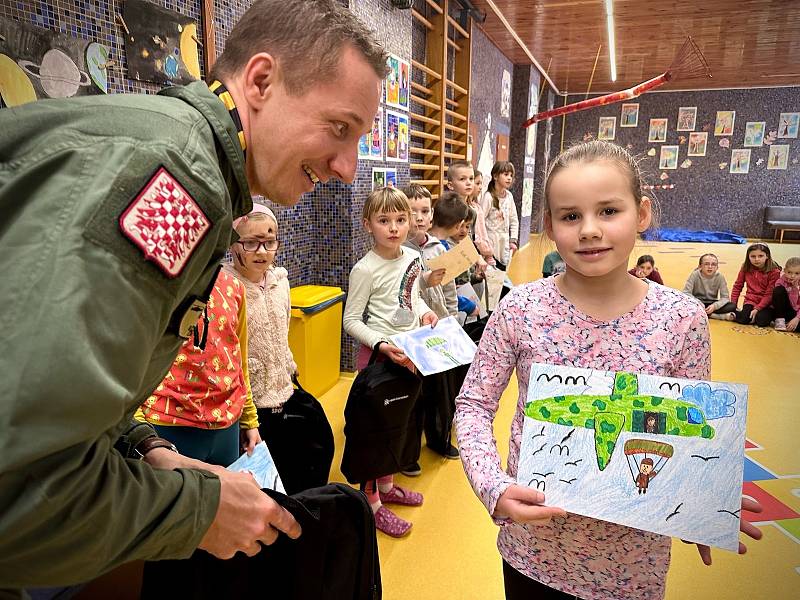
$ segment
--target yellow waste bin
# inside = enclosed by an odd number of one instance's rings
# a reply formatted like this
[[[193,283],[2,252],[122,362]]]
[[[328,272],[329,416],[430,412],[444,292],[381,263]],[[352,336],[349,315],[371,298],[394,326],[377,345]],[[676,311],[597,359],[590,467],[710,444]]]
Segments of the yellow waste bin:
[[[289,344],[298,368],[300,384],[312,395],[319,396],[331,388],[339,378],[341,347],[342,302],[345,294],[339,287],[308,285],[291,288],[291,316],[289,330]]]

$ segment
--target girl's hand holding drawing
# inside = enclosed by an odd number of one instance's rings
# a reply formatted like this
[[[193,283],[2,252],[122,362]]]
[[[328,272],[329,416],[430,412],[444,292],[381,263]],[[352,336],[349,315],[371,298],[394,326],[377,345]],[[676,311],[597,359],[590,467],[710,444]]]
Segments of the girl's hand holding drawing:
[[[740,520],[740,531],[755,540],[760,540],[763,534],[759,528],[742,518]],[[762,512],[763,508],[758,502],[750,498],[743,496],[741,506],[742,510],[757,513]],[[702,544],[696,544],[701,558],[703,562],[706,566],[710,566],[712,563],[710,547]],[[745,554],[747,550],[746,545],[740,541],[738,553]],[[687,541],[683,543],[692,543]]]
[[[242,449],[245,450],[248,455],[251,455],[256,446],[262,441],[260,435],[258,428],[254,428],[250,429],[242,430],[241,435],[241,441]]]
[[[379,351],[393,362],[409,369],[413,373],[417,372],[412,362],[402,350],[393,344],[386,342],[382,342],[379,347]]]
[[[438,322],[438,317],[433,311],[429,311],[421,317],[421,321],[422,325],[430,325],[433,329]]]
[[[567,512],[560,508],[544,506],[545,497],[543,493],[528,487],[512,484],[503,493],[498,500],[493,514],[494,518],[508,518],[518,523],[538,525],[543,525],[548,523],[552,517],[567,517]]]

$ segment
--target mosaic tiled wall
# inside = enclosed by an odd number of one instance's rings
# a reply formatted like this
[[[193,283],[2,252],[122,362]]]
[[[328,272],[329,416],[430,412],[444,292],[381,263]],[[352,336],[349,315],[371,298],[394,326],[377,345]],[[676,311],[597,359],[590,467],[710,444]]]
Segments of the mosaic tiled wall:
[[[656,190],[655,194],[661,202],[663,228],[673,228],[728,230],[747,237],[772,237],[773,232],[764,225],[764,208],[769,205],[785,205],[800,206],[800,139],[776,139],[773,143],[790,145],[787,170],[767,170],[770,145],[751,148],[751,162],[748,174],[730,174],[731,149],[744,148],[745,128],[748,121],[765,121],[767,132],[778,130],[780,112],[800,112],[800,87],[691,92],[666,92],[645,94],[634,101],[639,103],[638,127],[632,128],[619,128],[621,103],[569,115],[567,119],[565,148],[589,135],[597,137],[599,117],[612,116],[617,117],[616,142],[626,146],[642,158],[642,166],[651,184],[667,185],[674,184],[674,189]],[[692,165],[681,168],[686,158],[689,132],[676,132],[676,124],[679,107],[697,107],[696,131],[709,131],[707,149],[705,157],[689,157]],[[733,136],[714,137],[715,111],[736,111]],[[659,170],[658,154],[662,145],[679,145],[678,168],[674,170]],[[650,118],[668,118],[667,138],[665,143],[647,143]],[[582,100],[583,96],[569,97],[570,102]],[[656,156],[647,156],[650,150],[655,149]]]

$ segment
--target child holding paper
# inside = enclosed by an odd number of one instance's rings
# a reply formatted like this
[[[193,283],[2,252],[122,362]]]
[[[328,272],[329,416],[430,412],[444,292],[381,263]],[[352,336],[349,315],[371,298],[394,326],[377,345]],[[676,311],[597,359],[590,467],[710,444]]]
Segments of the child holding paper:
[[[362,344],[357,359],[357,369],[366,367],[373,349],[377,347],[382,357],[414,371],[414,366],[404,352],[390,341],[391,335],[416,329],[421,325],[435,326],[438,318],[420,296],[419,283],[422,267],[419,253],[403,246],[410,229],[411,209],[407,198],[399,189],[385,187],[373,191],[366,200],[362,214],[363,226],[373,239],[374,246],[351,270],[348,295],[343,316],[343,329]],[[402,537],[410,531],[412,525],[382,505],[392,503],[410,506],[422,505],[423,495],[393,484],[393,475],[365,483],[365,492],[375,515],[376,528],[393,537]]]
[[[643,195],[638,163],[625,149],[607,142],[595,141],[571,147],[556,158],[549,170],[544,190],[545,230],[566,264],[566,273],[515,287],[492,313],[457,402],[456,428],[463,465],[474,490],[501,528],[497,542],[502,557],[507,600],[578,597],[590,600],[654,600],[663,598],[670,551],[671,538],[566,512],[546,505],[543,492],[516,483],[524,411],[532,362],[700,379],[710,376],[710,353],[707,317],[700,303],[676,290],[646,283],[627,273],[627,264],[638,234],[650,227],[652,211],[651,200]],[[520,392],[512,428],[507,472],[503,470],[493,435],[493,422],[500,398],[515,368]],[[759,529],[742,520],[741,530],[757,540],[761,536]],[[710,548],[698,546],[704,564],[711,564]],[[744,499],[741,506],[748,510],[761,510],[756,502]]]

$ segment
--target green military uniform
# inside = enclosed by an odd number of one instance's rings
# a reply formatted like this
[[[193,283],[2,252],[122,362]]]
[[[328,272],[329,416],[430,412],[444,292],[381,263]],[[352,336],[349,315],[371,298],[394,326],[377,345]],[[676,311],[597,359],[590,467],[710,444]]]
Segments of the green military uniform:
[[[124,455],[114,445],[130,429],[130,416],[165,376],[183,340],[178,332],[197,315],[186,308],[210,291],[218,263],[232,240],[232,219],[252,210],[239,132],[224,104],[201,81],[185,87],[169,88],[157,96],[120,95],[40,102],[0,110],[0,301],[0,330],[4,344],[0,358],[0,589],[76,583],[134,559],[186,558],[196,548],[214,518],[219,500],[219,479],[208,473],[189,470],[158,470]],[[152,192],[174,189],[185,210],[181,215],[170,203],[156,204]],[[147,230],[148,211],[160,212],[158,225]]]

